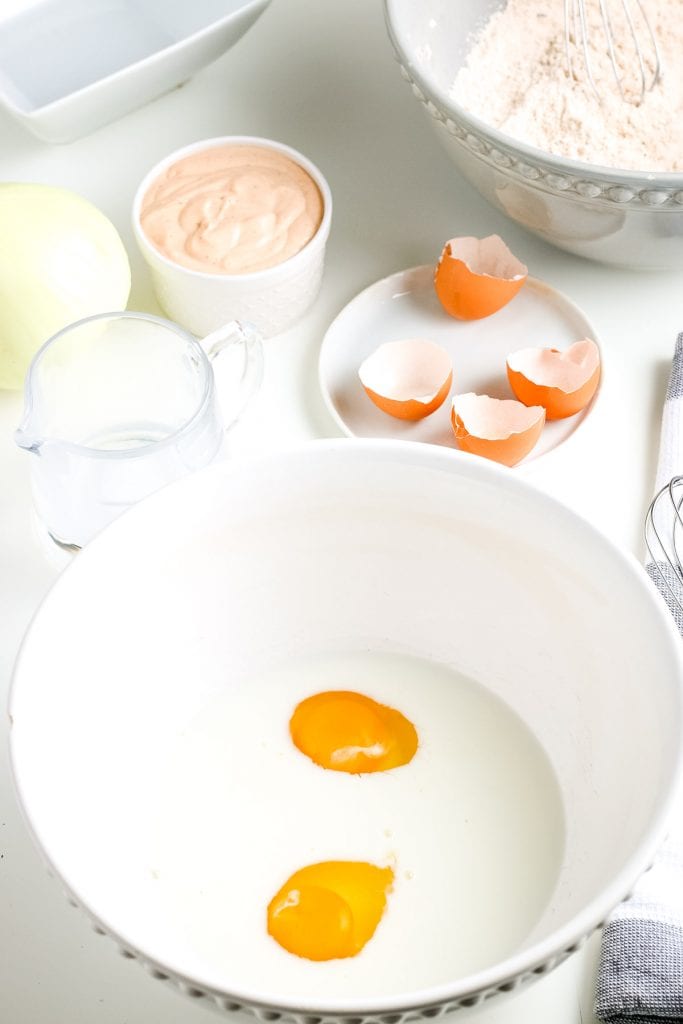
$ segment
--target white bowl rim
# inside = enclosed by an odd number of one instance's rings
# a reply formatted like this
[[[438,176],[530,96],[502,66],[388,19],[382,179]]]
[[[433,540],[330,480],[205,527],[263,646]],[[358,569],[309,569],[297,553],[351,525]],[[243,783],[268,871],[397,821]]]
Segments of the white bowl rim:
[[[332,194],[328,183],[319,168],[306,156],[287,144],[263,137],[243,135],[213,137],[193,142],[174,151],[156,163],[145,175],[138,186],[133,199],[132,216],[134,234],[142,251],[171,270],[204,281],[240,283],[260,282],[267,283],[269,279],[276,278],[284,268],[289,269],[307,258],[311,249],[325,244],[330,231],[332,212]],[[287,156],[309,174],[320,191],[323,203],[323,216],[315,233],[301,249],[288,258],[267,268],[242,274],[212,273],[192,269],[176,262],[163,255],[148,239],[141,225],[140,212],[143,197],[152,182],[168,167],[184,157],[194,153],[227,145],[252,146],[274,150]]]
[[[442,108],[503,148],[512,149],[527,158],[530,163],[539,162],[554,168],[559,176],[571,173],[579,177],[593,178],[598,176],[612,183],[643,190],[650,184],[664,188],[683,188],[683,172],[642,171],[623,169],[581,161],[551,153],[517,139],[501,131],[469,111],[452,97],[437,83],[426,76],[413,60],[410,47],[404,37],[395,14],[396,9],[401,0],[383,0],[386,27],[392,44],[427,97],[434,96]],[[658,210],[667,211],[666,207],[651,207],[650,212]],[[580,197],[585,202],[591,202],[590,197]],[[533,187],[534,181],[528,180],[528,184]]]
[[[237,15],[241,15],[251,8],[257,9],[268,5],[272,0],[242,0],[241,7],[215,19],[209,24],[153,52],[118,69],[103,77],[99,78],[48,103],[27,110],[17,105],[0,84],[0,102],[16,115],[20,115],[23,120],[40,119],[44,115],[59,111],[88,93],[117,82],[134,70],[144,66],[151,65],[170,54],[177,52],[189,44],[211,34],[229,22]]]
[[[533,975],[542,966],[549,971],[605,922],[611,911],[628,896],[638,877],[650,867],[667,831],[669,818],[683,774],[683,745],[679,742],[667,787],[655,795],[653,816],[646,837],[608,886],[568,923],[526,949],[484,969],[458,979],[388,997],[339,998],[325,1001],[303,997],[294,1003],[263,991],[216,987],[215,979],[185,974],[182,965],[156,960],[153,952],[138,946],[133,938],[102,919],[41,841],[41,832],[24,800],[20,767],[16,763],[13,736],[15,696],[23,658],[37,620],[47,606],[59,598],[63,579],[78,571],[77,565],[90,560],[120,532],[124,535],[146,519],[154,522],[156,510],[177,493],[214,474],[233,476],[267,473],[270,461],[280,468],[284,458],[308,460],[312,453],[322,453],[322,458],[384,458],[459,474],[476,481],[486,479],[533,499],[551,515],[597,540],[623,570],[661,624],[667,659],[678,665],[678,683],[672,691],[672,714],[677,719],[679,735],[683,732],[683,651],[679,634],[672,617],[653,584],[633,555],[623,550],[584,517],[539,488],[502,467],[472,455],[413,442],[388,439],[335,439],[313,440],[266,454],[213,464],[160,490],[124,513],[84,548],[56,581],[35,611],[21,644],[12,675],[8,700],[10,767],[24,820],[46,863],[65,884],[69,892],[95,923],[129,953],[190,990],[197,989],[222,999],[282,1014],[311,1014],[324,1017],[393,1014],[453,1003],[484,992],[494,992],[517,979]]]

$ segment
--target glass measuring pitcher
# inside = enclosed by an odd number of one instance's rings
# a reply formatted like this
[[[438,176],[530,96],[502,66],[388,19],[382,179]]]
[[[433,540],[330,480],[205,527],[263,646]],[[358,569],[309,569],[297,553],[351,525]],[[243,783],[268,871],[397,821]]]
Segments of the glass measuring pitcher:
[[[24,417],[14,437],[18,445],[32,454],[32,487],[36,511],[53,539],[65,547],[80,547],[128,507],[168,483],[210,463],[220,454],[225,431],[237,421],[260,382],[263,363],[260,339],[253,326],[232,321],[200,341],[172,322],[144,313],[122,312],[93,316],[70,325],[52,337],[36,354],[26,376]],[[220,366],[220,403],[211,362],[219,356]]]

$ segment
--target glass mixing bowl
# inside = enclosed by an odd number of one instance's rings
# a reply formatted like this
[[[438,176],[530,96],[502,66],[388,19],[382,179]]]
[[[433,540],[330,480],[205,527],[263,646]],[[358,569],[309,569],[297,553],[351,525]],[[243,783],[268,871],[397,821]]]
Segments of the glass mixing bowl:
[[[677,268],[683,266],[683,174],[628,171],[585,163],[557,156],[517,141],[471,114],[448,94],[466,55],[472,34],[482,27],[490,13],[501,6],[500,0],[463,0],[455,5],[447,0],[384,0],[386,25],[404,76],[429,117],[454,164],[482,196],[513,220],[561,249],[592,259],[633,268]]]

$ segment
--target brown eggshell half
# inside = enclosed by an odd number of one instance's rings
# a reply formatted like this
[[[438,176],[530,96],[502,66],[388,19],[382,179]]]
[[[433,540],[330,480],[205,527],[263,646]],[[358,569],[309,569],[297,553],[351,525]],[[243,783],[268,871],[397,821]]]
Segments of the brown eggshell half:
[[[574,415],[588,405],[597,390],[601,374],[600,355],[598,347],[592,339],[581,339],[562,352],[552,348],[526,348],[511,354],[507,359],[507,374],[513,393],[526,405],[543,405],[549,420],[559,419]]]
[[[539,438],[545,422],[545,410],[540,406],[529,407],[513,399],[498,399],[472,393],[454,396],[452,402],[451,421],[457,445],[463,450],[511,466],[516,465],[532,450]]]
[[[451,316],[466,320],[479,319],[493,314],[505,306],[519,291],[526,281],[528,274],[527,267],[516,258],[498,235],[492,235],[481,239],[469,236],[452,239],[446,243],[435,271],[434,283],[437,296],[443,307]]]
[[[452,381],[452,364],[449,354],[440,346],[428,340],[412,338],[383,343],[363,362],[359,370],[360,381],[368,395],[377,406],[385,412],[397,418],[408,420],[419,420],[429,415],[443,403],[449,393]]]

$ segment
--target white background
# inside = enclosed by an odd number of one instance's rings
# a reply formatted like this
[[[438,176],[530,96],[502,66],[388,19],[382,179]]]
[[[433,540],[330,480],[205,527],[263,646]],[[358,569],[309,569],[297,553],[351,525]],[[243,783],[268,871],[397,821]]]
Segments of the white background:
[[[245,454],[337,431],[324,408],[317,386],[317,354],[326,326],[349,299],[371,282],[398,269],[435,260],[445,240],[454,235],[500,233],[533,273],[569,294],[596,324],[605,359],[604,385],[596,411],[572,442],[526,474],[593,520],[615,540],[640,555],[642,521],[654,480],[660,413],[676,332],[683,327],[680,273],[635,273],[600,267],[556,251],[507,222],[458,177],[397,69],[386,37],[379,0],[277,0],[233,51],[180,89],[75,144],[54,147],[37,141],[0,111],[0,180],[38,181],[73,188],[94,201],[118,227],[131,257],[134,284],[129,308],[155,311],[146,271],[134,245],[129,220],[135,186],[151,165],[176,147],[221,134],[254,134],[284,141],[308,155],[328,177],[335,203],[326,275],[319,300],[306,319],[288,333],[266,343],[266,374],[260,395],[233,436],[234,451]],[[67,906],[56,882],[48,878],[22,824],[11,787],[6,751],[7,719],[3,715],[0,772],[0,1022],[6,1024],[201,1024],[216,1018],[202,1003],[191,1003],[118,956],[111,941],[95,936],[82,916]],[[32,526],[28,485],[29,456],[16,450],[11,439],[23,405],[20,394],[0,392],[0,696],[4,706],[13,661],[24,629],[58,571]],[[597,942],[594,938],[585,950],[525,992],[460,1015],[461,1024],[477,1019],[482,1024],[575,1024],[590,1020]],[[0,12],[27,4],[27,0],[0,0]]]

